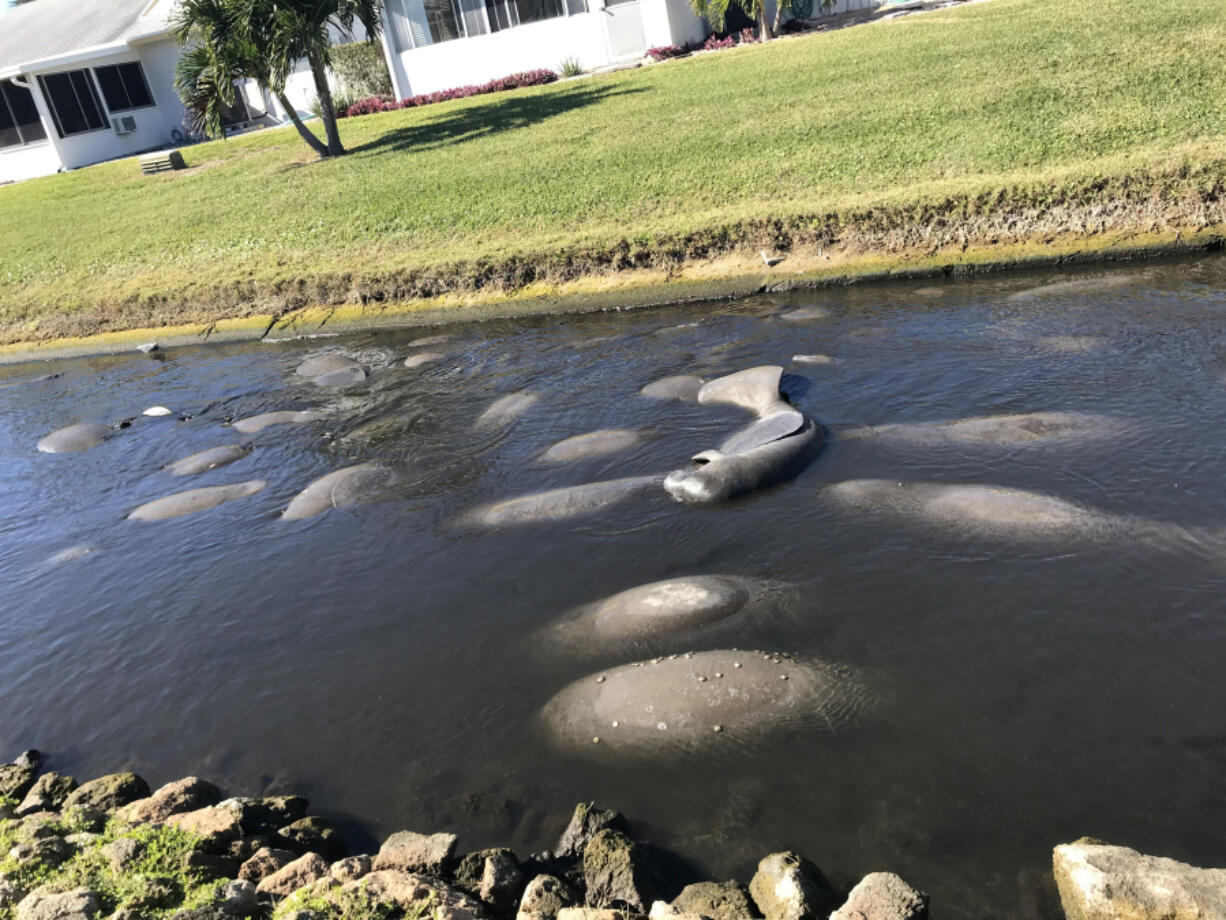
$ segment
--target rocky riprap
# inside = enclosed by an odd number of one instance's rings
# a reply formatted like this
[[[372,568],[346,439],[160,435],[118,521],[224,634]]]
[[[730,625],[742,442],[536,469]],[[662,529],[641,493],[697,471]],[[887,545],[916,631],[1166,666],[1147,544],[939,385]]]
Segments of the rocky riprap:
[[[848,894],[835,891],[817,868],[793,852],[765,856],[748,887],[734,881],[687,884],[675,874],[676,860],[637,838],[623,815],[580,803],[554,850],[521,858],[505,847],[459,854],[455,834],[402,831],[390,835],[374,854],[348,854],[339,830],[325,819],[308,814],[308,800],[297,796],[229,797],[212,784],[192,776],[153,789],[135,773],[115,773],[81,784],[55,771],[39,774],[40,756],[31,750],[0,772],[0,920],[341,920],[419,918],[463,920],[826,920],[834,911],[839,920],[920,920],[927,916],[927,896],[891,874],[875,873]]]

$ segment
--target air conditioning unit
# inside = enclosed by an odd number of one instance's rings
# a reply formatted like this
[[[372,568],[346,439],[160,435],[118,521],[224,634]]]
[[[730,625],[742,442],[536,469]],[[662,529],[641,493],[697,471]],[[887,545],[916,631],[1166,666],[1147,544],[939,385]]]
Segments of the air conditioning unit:
[[[113,130],[118,135],[123,135],[132,133],[136,131],[136,122],[134,116],[121,116],[112,118]]]

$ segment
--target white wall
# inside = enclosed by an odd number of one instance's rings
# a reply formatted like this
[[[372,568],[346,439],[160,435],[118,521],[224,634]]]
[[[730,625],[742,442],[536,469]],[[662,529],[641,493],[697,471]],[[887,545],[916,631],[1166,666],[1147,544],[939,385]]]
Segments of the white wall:
[[[488,34],[442,42],[397,53],[391,62],[396,71],[395,80],[398,91],[403,97],[480,83],[521,71],[542,68],[558,70],[564,59],[575,56],[586,70],[609,63],[601,10],[531,23]],[[594,5],[601,0],[588,0]]]
[[[167,37],[139,44],[135,50],[143,66],[148,84],[159,109],[166,138],[170,143],[170,132],[176,129],[188,134],[184,123],[185,110],[174,88],[175,71],[180,55],[180,47],[173,37]]]
[[[0,148],[0,182],[17,181],[55,173],[61,168],[61,162],[58,153],[49,137],[48,141],[22,146]]]
[[[708,35],[708,29],[704,20],[693,12],[688,0],[642,0],[644,29],[648,48],[674,44],[679,46],[702,41]]]

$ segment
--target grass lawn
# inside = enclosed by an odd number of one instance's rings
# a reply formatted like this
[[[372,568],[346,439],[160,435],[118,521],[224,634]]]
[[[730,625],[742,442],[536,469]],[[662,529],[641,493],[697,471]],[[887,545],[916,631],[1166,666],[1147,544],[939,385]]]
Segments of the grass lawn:
[[[239,301],[266,305],[277,290],[374,290],[390,275],[468,262],[653,241],[757,220],[827,213],[888,202],[918,202],[1024,183],[1057,184],[1069,176],[1114,176],[1180,161],[1217,168],[1226,160],[1226,2],[1215,0],[994,0],[902,19],[709,54],[620,73],[343,121],[340,132],[351,154],[335,161],[315,162],[290,128],[186,148],[187,172],[144,178],[130,159],[0,189],[0,324],[8,339],[46,335],[59,315],[109,316],[113,324],[215,317],[207,305],[232,313]]]

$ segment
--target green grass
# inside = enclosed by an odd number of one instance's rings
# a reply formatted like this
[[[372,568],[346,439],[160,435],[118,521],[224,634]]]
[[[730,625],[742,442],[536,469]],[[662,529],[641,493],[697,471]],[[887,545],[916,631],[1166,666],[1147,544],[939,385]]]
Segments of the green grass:
[[[0,189],[0,325],[35,335],[47,318],[79,311],[98,314],[141,300],[149,319],[187,318],[226,285],[237,299],[296,287],[377,288],[388,274],[468,260],[637,243],[751,221],[1038,182],[1066,176],[1116,175],[1168,161],[1221,162],[1226,144],[1226,2],[1214,0],[993,0],[899,20],[716,53],[591,79],[343,121],[342,138],[353,153],[333,162],[313,162],[292,130],[280,129],[185,149],[189,173],[141,178],[132,159]]]

